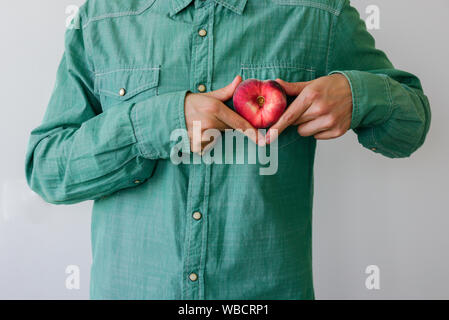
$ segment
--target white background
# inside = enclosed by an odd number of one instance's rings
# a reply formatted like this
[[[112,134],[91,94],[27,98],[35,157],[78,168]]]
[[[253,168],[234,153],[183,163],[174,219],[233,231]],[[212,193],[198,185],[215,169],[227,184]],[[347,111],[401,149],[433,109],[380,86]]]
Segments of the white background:
[[[366,18],[365,8],[372,4],[379,5],[381,12],[380,30],[371,31],[376,38],[378,47],[386,51],[396,67],[418,75],[431,102],[433,117],[430,133],[424,146],[409,159],[390,160],[360,147],[352,131],[341,139],[318,144],[316,166],[314,224],[314,274],[317,299],[432,299],[449,299],[449,213],[447,208],[449,172],[449,141],[446,129],[449,118],[449,81],[445,75],[449,69],[449,2],[445,0],[375,0],[371,1],[357,0],[352,3],[360,10],[362,18]],[[53,87],[57,67],[62,54],[67,5],[80,5],[83,0],[16,0],[5,3],[0,9],[0,86],[2,115],[0,121],[0,299],[88,299],[90,258],[90,202],[69,206],[55,206],[46,204],[26,187],[24,176],[24,160],[29,134],[41,121]],[[79,265],[81,272],[81,286],[79,290],[68,290],[65,285],[67,265]],[[367,290],[365,286],[365,267],[376,264],[380,269],[380,290]]]

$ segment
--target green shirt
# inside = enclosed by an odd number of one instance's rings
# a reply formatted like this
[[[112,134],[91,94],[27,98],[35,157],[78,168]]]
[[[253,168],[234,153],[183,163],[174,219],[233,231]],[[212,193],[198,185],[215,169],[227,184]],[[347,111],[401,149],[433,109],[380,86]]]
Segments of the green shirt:
[[[383,52],[379,51],[356,10],[345,0],[89,0],[79,11],[79,28],[67,29],[64,55],[57,76],[56,84],[42,124],[32,131],[26,161],[26,174],[30,187],[49,203],[70,204],[95,199],[92,217],[92,240],[91,299],[313,299],[312,258],[312,222],[313,168],[316,142],[313,137],[300,137],[293,126],[283,132],[278,141],[278,171],[271,175],[260,175],[261,163],[251,164],[175,164],[169,159],[177,142],[169,138],[175,129],[185,129],[184,98],[187,91],[196,92],[204,85],[208,92],[225,86],[239,73],[243,78],[273,79],[281,78],[287,81],[307,81],[336,72],[344,74],[350,80],[354,104],[351,127],[364,147],[388,157],[407,157],[422,145],[429,127],[430,113],[428,101],[417,77],[395,69]]]

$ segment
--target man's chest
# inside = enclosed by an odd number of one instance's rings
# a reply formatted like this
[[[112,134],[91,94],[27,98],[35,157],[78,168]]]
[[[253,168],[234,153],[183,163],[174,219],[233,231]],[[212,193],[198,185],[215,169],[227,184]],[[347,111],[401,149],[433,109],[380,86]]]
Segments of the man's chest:
[[[297,5],[282,6],[269,1],[248,1],[244,13],[240,15],[212,1],[205,1],[199,8],[192,4],[172,17],[169,13],[169,2],[158,1],[149,9],[139,14],[120,16],[90,24],[87,29],[91,55],[95,69],[95,91],[99,96],[104,109],[121,102],[137,101],[145,99],[153,95],[188,89],[195,92],[214,90],[228,84],[238,73],[244,78],[272,79],[279,78],[289,81],[309,81],[325,73],[332,15],[325,12]]]

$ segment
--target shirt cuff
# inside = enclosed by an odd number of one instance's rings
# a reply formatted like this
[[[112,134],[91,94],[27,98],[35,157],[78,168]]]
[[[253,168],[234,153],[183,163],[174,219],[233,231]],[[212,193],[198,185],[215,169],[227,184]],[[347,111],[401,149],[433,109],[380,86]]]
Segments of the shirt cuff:
[[[372,127],[384,123],[391,115],[393,107],[392,97],[387,75],[370,73],[368,72],[354,70],[352,71],[334,71],[329,74],[343,74],[348,80],[351,87],[353,102],[353,110],[351,122],[351,129],[362,127]]]
[[[190,152],[190,142],[187,131],[185,118],[184,107],[185,98],[187,90],[152,97],[144,101],[136,103],[131,110],[131,118],[133,125],[138,147],[142,156],[149,159],[164,159],[169,158],[172,153],[181,150],[185,152]],[[175,140],[172,140],[172,135],[175,131],[174,137],[179,137]],[[180,148],[175,148],[175,146],[180,146]],[[181,141],[178,140],[181,135]]]

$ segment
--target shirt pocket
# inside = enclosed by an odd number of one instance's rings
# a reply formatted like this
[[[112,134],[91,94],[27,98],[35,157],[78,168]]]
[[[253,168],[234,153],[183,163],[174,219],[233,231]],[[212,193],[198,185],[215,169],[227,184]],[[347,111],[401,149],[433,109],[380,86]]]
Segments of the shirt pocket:
[[[95,76],[95,93],[99,96],[103,111],[106,111],[110,108],[125,103],[135,103],[149,98],[156,95],[159,83],[160,66],[154,67],[130,68],[121,68],[109,71],[98,73]]]
[[[304,82],[314,80],[316,72],[312,67],[305,67],[300,65],[287,63],[269,63],[259,64],[250,63],[246,64],[242,64],[240,74],[243,80],[251,79],[268,80],[274,80],[278,78],[290,82]],[[292,126],[283,131],[279,136],[278,143],[279,148],[286,146],[305,138],[301,137],[297,132],[297,126]],[[288,106],[294,101],[296,97],[288,96],[287,98]]]

